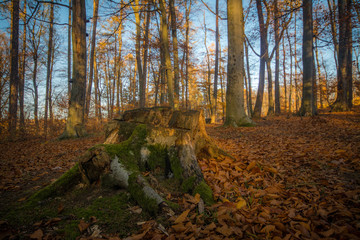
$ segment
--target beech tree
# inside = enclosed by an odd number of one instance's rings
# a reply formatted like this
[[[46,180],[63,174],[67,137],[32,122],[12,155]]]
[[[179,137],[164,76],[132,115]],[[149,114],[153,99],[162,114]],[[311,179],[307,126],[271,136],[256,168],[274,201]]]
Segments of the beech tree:
[[[303,83],[302,98],[301,107],[299,112],[301,116],[309,115],[311,116],[316,114],[315,109],[314,103],[313,88],[313,59],[314,61],[313,54],[313,34],[312,11],[312,0],[303,0],[303,45],[302,49],[303,65]]]
[[[18,89],[19,80],[18,63],[18,56],[19,56],[18,52],[19,46],[18,47],[19,39],[19,0],[13,0],[12,3],[11,26],[11,40],[10,59],[11,57],[10,64],[10,81],[9,104],[9,126],[8,128],[11,138],[14,138],[16,133],[17,117],[17,111]]]
[[[72,35],[73,57],[73,73],[71,93],[68,112],[68,117],[66,122],[66,126],[64,131],[60,138],[81,137],[85,135],[84,120],[84,111],[86,87],[86,15],[85,0],[73,0],[72,5]]]
[[[245,112],[244,103],[244,42],[245,38],[244,31],[244,22],[242,0],[228,0],[227,3],[228,31],[228,68],[227,70],[228,78],[226,96],[226,119],[224,125],[227,126],[232,126],[239,127],[239,126],[251,124],[251,120],[247,116]]]

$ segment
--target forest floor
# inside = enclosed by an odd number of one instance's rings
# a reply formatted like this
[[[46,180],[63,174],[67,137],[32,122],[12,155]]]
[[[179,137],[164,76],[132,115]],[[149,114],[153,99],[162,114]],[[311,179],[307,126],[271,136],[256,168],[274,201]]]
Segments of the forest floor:
[[[26,238],[41,239],[134,239],[324,239],[360,239],[360,110],[347,113],[323,113],[315,117],[280,116],[257,120],[255,127],[239,128],[224,128],[219,125],[207,125],[207,132],[219,146],[231,154],[234,158],[199,160],[205,179],[212,188],[217,202],[214,206],[206,206],[204,212],[197,196],[167,196],[173,201],[178,203],[180,207],[173,215],[162,215],[156,218],[146,214],[121,190],[116,191],[117,195],[109,192],[94,189],[81,192],[80,196],[65,196],[54,199],[50,202],[40,203],[40,207],[32,210],[32,214],[12,216],[12,209],[26,201],[30,194],[53,181],[75,164],[77,157],[83,153],[90,147],[105,140],[100,136],[94,136],[81,139],[60,141],[54,140],[45,141],[36,139],[13,142],[0,142],[0,239],[22,239]]]

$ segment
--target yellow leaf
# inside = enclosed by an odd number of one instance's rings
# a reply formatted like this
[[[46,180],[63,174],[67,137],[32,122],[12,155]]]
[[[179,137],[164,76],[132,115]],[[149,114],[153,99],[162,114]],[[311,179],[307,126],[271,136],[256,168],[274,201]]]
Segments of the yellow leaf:
[[[196,204],[200,202],[200,194],[198,193],[196,193],[194,199],[195,197],[195,201],[194,204]]]
[[[242,207],[246,206],[246,201],[242,198],[238,198],[238,202],[236,204],[236,208],[239,209],[244,208]]]
[[[176,224],[184,222],[190,211],[190,209],[189,209],[185,211],[175,220],[175,222]]]
[[[186,230],[186,228],[181,222],[180,224],[174,225],[171,227],[177,232],[182,232]]]
[[[256,163],[257,162],[254,161],[250,162],[251,163],[247,166],[246,170],[249,171],[255,167]]]

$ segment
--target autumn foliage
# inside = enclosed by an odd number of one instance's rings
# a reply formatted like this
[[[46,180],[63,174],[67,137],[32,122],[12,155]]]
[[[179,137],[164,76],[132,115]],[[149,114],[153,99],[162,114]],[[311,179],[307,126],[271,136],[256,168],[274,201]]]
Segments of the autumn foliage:
[[[252,239],[357,239],[360,234],[359,216],[360,150],[359,137],[360,133],[359,112],[324,114],[314,117],[276,117],[266,120],[258,120],[257,126],[248,128],[225,128],[215,125],[208,125],[207,130],[218,146],[224,149],[232,156],[206,160],[199,160],[205,179],[213,190],[216,203],[207,207],[199,196],[169,194],[166,198],[180,205],[179,209],[174,212],[170,211],[163,215],[166,219],[166,225],[159,218],[149,218],[135,223],[140,229],[124,239],[237,239],[241,238]],[[78,155],[97,142],[103,141],[102,137],[91,137],[83,139],[41,142],[33,140],[11,143],[1,143],[1,206],[1,216],[5,215],[2,209],[13,202],[21,202],[26,200],[28,193],[48,184],[62,172],[70,168]],[[49,226],[60,225],[66,218],[61,211],[69,206],[57,206],[58,215],[52,223],[36,226],[31,223],[25,228],[27,233],[20,233],[34,238],[43,239],[47,236],[56,236]],[[83,239],[90,239],[95,230],[100,232],[103,239],[120,239],[116,233],[106,233],[106,226],[94,224],[99,216],[93,218],[81,220],[78,227]],[[8,236],[19,236],[18,232],[1,219],[1,230],[8,231]],[[141,208],[136,206],[127,209],[135,214],[141,213]]]

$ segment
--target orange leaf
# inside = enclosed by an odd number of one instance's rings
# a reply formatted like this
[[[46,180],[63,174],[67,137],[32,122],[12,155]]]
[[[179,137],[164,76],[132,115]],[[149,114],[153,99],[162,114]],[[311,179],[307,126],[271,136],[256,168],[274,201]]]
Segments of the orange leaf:
[[[249,165],[247,166],[246,170],[249,171],[255,167],[256,163],[256,161],[251,161]]]
[[[190,211],[190,209],[189,209],[185,211],[175,220],[175,222],[176,224],[184,222]]]
[[[91,225],[87,223],[83,220],[80,220],[80,223],[78,225],[79,230],[81,233],[87,229],[87,228]]]
[[[172,228],[177,232],[182,232],[186,230],[186,227],[182,224],[184,223],[180,223],[176,225],[173,225]]]
[[[34,239],[41,240],[43,236],[43,231],[40,229],[37,230],[29,236],[31,237],[29,238]]]
[[[333,233],[334,235],[334,230],[332,229],[329,230],[324,232],[321,232],[319,233],[325,237],[330,237]]]
[[[227,226],[228,225],[223,225],[223,226],[216,229],[217,232],[227,237],[231,235],[233,233],[232,229]]]

